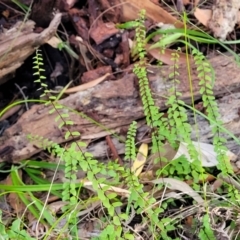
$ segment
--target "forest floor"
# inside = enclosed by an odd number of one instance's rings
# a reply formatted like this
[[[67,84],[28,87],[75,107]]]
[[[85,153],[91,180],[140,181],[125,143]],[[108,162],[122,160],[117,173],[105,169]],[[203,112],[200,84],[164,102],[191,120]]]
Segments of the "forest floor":
[[[40,0],[36,1],[22,0],[10,1],[2,0],[0,4],[0,211],[0,239],[169,239],[240,239],[240,205],[239,157],[240,149],[240,65],[239,51],[240,2],[233,0],[202,1],[198,0],[169,0],[165,1],[149,0],[142,1],[136,0]]]

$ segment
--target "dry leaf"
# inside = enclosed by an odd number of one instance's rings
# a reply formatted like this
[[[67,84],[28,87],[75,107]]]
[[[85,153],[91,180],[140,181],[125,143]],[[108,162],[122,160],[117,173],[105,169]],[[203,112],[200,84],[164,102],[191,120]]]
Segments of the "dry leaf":
[[[2,16],[3,15],[7,20],[10,14],[10,11],[8,9],[6,10],[1,12]]]
[[[125,197],[129,197],[130,195],[130,191],[127,190],[122,188],[110,186],[109,185],[109,189],[106,191],[111,192],[115,192],[117,195]],[[82,182],[84,187],[92,191],[95,191],[92,186],[92,182],[90,181],[85,181],[83,180]],[[99,184],[100,188],[101,186],[102,188],[108,186],[105,184]]]
[[[181,200],[181,201],[186,203],[185,199],[180,195],[179,194],[178,192],[172,191],[170,192],[168,192],[163,195],[168,198],[172,198],[176,199]]]
[[[209,27],[213,32],[215,37],[219,38],[221,40],[225,40],[228,34],[233,31],[238,19],[238,14],[240,6],[240,1],[238,0],[216,0],[212,8],[213,9],[211,18],[208,25]]]
[[[180,191],[190,196],[199,204],[203,204],[204,202],[203,198],[187,184],[184,182],[176,179],[170,178],[162,178],[158,179],[155,180],[151,181],[149,181],[155,184],[167,184],[167,186],[169,189],[176,190]]]
[[[211,190],[214,192],[222,186],[223,182],[221,179],[216,179],[218,180],[215,180],[211,187]]]
[[[55,65],[55,67],[53,71],[50,76],[51,79],[57,78],[59,76],[63,74],[64,68],[60,62],[56,62]]]
[[[197,153],[198,151],[200,161],[201,161],[203,167],[212,167],[217,165],[218,164],[217,155],[215,151],[214,152],[214,147],[213,145],[199,142],[194,142],[193,140],[193,145],[195,146]],[[186,143],[181,142],[179,146],[179,148],[174,159],[175,159],[181,156],[181,155],[185,155],[187,159],[191,162],[192,162],[192,160],[188,152],[187,145]],[[227,157],[228,155],[229,160],[235,159],[236,157],[236,155],[229,151],[226,151]]]
[[[223,0],[222,3],[217,7],[213,7],[213,11],[209,9],[205,9],[195,8],[195,10],[194,14],[197,19],[201,23],[205,26],[210,28],[214,33],[214,36],[220,38],[221,40],[225,40],[228,33],[234,30],[234,28],[235,24],[240,22],[240,13],[238,10],[240,6],[240,4],[238,0],[234,0],[232,4],[228,5]]]
[[[142,170],[147,158],[148,149],[148,145],[144,143],[140,145],[140,147],[136,158],[131,168],[131,172],[134,172],[134,175],[137,176],[142,172]]]
[[[58,38],[55,36],[52,37],[52,38],[47,41],[47,43],[53,47],[54,48],[58,48],[59,44],[63,42]]]
[[[205,26],[207,27],[208,25],[208,23],[211,18],[212,14],[212,10],[206,9],[204,9],[196,8],[194,14],[194,15],[200,23],[201,23]]]
[[[88,51],[88,47],[84,44],[83,43],[83,39],[81,37],[77,36],[76,37],[75,39],[78,43],[79,49],[81,54],[81,58],[82,57],[85,64],[85,68],[86,67],[88,71],[93,69],[92,64],[92,62],[90,58],[89,60]]]
[[[188,152],[187,144],[182,142],[181,142],[176,152],[168,143],[164,145],[164,152],[160,152],[160,154],[157,153],[151,156],[150,156],[149,160],[154,160],[160,157],[159,156],[163,157],[168,160],[168,162],[162,162],[152,167],[158,169],[162,168],[172,160],[176,159],[183,155],[186,157],[189,162],[193,162]],[[194,142],[195,141],[192,142],[195,147],[197,152],[198,152],[199,159],[201,162],[203,167],[212,167],[217,165],[218,164],[217,155],[214,150],[214,146],[213,145],[199,142]],[[233,161],[237,159],[237,156],[233,153],[227,149],[226,153],[228,157],[229,161]]]
[[[90,35],[93,40],[94,40],[97,45],[101,44],[101,43],[114,35],[116,35],[119,31],[119,29],[117,29],[114,23],[110,22],[102,22],[99,18],[95,25],[94,23],[91,27],[90,31]]]
[[[6,120],[6,119],[10,117],[14,114],[19,111],[22,106],[21,104],[17,105],[16,105],[7,110],[4,114],[3,112],[3,115],[0,116],[0,121]]]
[[[162,53],[156,48],[152,49],[146,51],[153,57],[158,60],[159,60],[164,63],[168,65],[172,65],[176,63],[170,59],[172,58],[172,53],[176,53],[176,51],[171,49],[165,49],[164,53]],[[186,55],[185,53],[178,52],[179,58],[178,64],[187,64],[187,60]],[[190,55],[189,57],[190,63],[191,65],[191,61],[192,57]]]
[[[19,197],[17,193],[13,192],[11,192],[7,197],[7,201],[14,210],[14,213],[19,214],[24,211],[25,207],[26,208],[25,206]],[[13,185],[12,180],[10,175],[8,175],[6,179],[1,183],[3,184],[11,186]],[[22,172],[20,169],[19,171],[19,175],[21,178],[22,174]]]
[[[52,212],[50,213],[57,214],[60,210],[61,212],[61,209],[69,203],[62,201],[56,201],[54,202],[53,202],[49,204],[48,205],[48,209]]]
[[[105,75],[101,77],[84,84],[82,84],[78,86],[70,88],[65,90],[64,93],[73,93],[83,91],[93,87],[105,80],[109,75],[110,77],[110,73],[106,73]]]
[[[194,14],[198,21],[203,24],[203,25],[207,27],[208,25],[208,23],[212,16],[212,10],[208,9],[205,9],[195,8],[195,10]],[[240,24],[240,12],[239,10],[237,17],[237,23]]]
[[[126,3],[125,0],[121,0],[121,2],[125,4],[122,5],[122,17],[121,21],[124,22],[137,19],[138,17],[138,13],[139,13],[141,9],[145,9],[147,18],[152,20],[156,23],[157,22],[172,24],[176,27],[179,28],[183,28],[183,23],[178,20],[162,8],[159,5],[155,4],[149,0],[140,1],[138,0],[128,0]]]

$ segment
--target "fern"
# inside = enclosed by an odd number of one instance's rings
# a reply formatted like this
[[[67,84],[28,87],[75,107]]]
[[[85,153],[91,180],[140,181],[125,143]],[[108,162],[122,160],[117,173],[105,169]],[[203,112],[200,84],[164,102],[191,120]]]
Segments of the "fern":
[[[41,87],[40,89],[44,92],[40,97],[46,97],[49,99],[46,105],[50,105],[51,104],[53,108],[50,111],[50,115],[57,111],[57,116],[54,120],[59,123],[58,127],[61,129],[64,125],[68,128],[74,123],[68,119],[69,115],[67,111],[61,112],[62,106],[56,101],[56,97],[51,95],[49,90],[47,84],[42,81],[47,78],[42,74],[45,70],[42,68],[43,64],[43,60],[42,55],[40,49],[36,50],[36,54],[33,59],[34,59],[34,65],[33,69],[37,71],[33,74],[39,78],[34,82],[40,83]],[[75,147],[76,149],[76,144],[72,143],[71,147],[66,151],[60,151],[61,155],[58,156],[65,161],[65,175],[66,181],[63,185],[63,193],[62,191],[64,201],[68,199],[72,205],[77,205],[77,194],[75,182],[76,180],[76,175],[79,162],[81,159],[73,158],[76,154]],[[72,137],[77,135],[78,136],[81,134],[77,133],[71,133],[68,129],[65,134],[65,139],[67,140],[71,134]],[[52,144],[55,148],[56,151],[57,146],[56,144]]]
[[[167,161],[161,156],[160,152],[164,151],[163,145],[165,140],[169,140],[169,142],[173,142],[176,140],[169,131],[167,119],[163,117],[163,113],[160,113],[158,108],[154,102],[148,80],[147,73],[146,63],[145,38],[146,32],[144,24],[144,20],[145,12],[141,11],[139,15],[136,26],[136,48],[138,55],[139,59],[139,63],[135,64],[133,72],[135,73],[139,80],[140,93],[147,125],[153,129],[151,137],[152,139],[152,152],[160,154],[156,161]],[[163,223],[164,219],[159,221],[159,214],[162,210],[161,208],[153,209],[149,207],[156,202],[155,198],[149,196],[149,194],[143,191],[143,185],[139,182],[138,178],[127,171],[124,176],[125,180],[128,185],[131,194],[128,201],[128,205],[133,203],[134,207],[137,211],[139,213],[144,210],[146,211],[148,218],[152,221],[153,225],[157,227],[161,232],[166,234],[166,230]]]
[[[199,72],[198,76],[200,80],[199,83],[200,87],[200,93],[202,96],[203,105],[206,109],[207,114],[209,118],[213,120],[217,124],[211,126],[212,132],[214,136],[213,141],[214,149],[217,154],[218,162],[219,162],[217,167],[221,170],[222,174],[226,175],[234,172],[226,154],[227,148],[223,145],[226,143],[226,139],[221,136],[222,131],[220,127],[222,125],[222,121],[220,120],[220,116],[218,108],[215,97],[213,93],[213,84],[212,73],[211,75],[212,70],[210,64],[206,60],[202,53],[194,49],[193,52],[195,63],[197,66],[197,71]]]
[[[163,144],[164,140],[168,138],[170,134],[167,129],[167,124],[166,119],[163,118],[163,113],[159,113],[159,109],[155,104],[152,96],[147,75],[146,61],[145,40],[146,30],[144,25],[144,21],[145,11],[140,11],[139,18],[137,22],[136,35],[136,48],[139,58],[139,63],[135,64],[133,71],[139,79],[140,93],[143,106],[144,114],[146,118],[147,125],[153,129],[151,139],[152,137],[152,153],[159,153],[164,151]],[[164,161],[166,160],[159,155],[159,158],[155,161]]]
[[[91,183],[103,205],[108,212],[109,224],[101,231],[100,239],[134,239],[134,235],[125,230],[123,221],[128,219],[130,209],[134,207],[137,214],[141,214],[144,222],[148,223],[153,235],[154,239],[171,239],[168,234],[174,232],[177,223],[170,218],[161,215],[169,209],[170,204],[175,204],[170,200],[165,200],[161,201],[161,206],[153,207],[156,204],[157,200],[144,190],[144,186],[137,176],[134,175],[129,168],[124,167],[115,162],[110,162],[107,164],[99,163],[89,152],[83,152],[81,148],[84,144],[75,140],[81,136],[79,132],[73,132],[70,130],[73,123],[68,115],[69,109],[63,109],[63,106],[59,104],[56,97],[50,95],[50,93],[45,82],[42,55],[38,49],[34,58],[34,67],[35,71],[34,75],[38,77],[37,81],[41,86],[43,93],[41,96],[48,99],[47,105],[53,106],[49,113],[58,115],[55,120],[59,128],[65,131],[65,140],[74,140],[70,147],[66,149],[55,143],[44,138],[35,136],[31,137],[32,141],[38,141],[42,147],[58,157],[65,163],[65,177],[66,181],[63,184],[62,199],[69,202],[70,216],[76,214],[75,207],[79,201],[79,193],[81,189],[76,186],[77,176],[77,172],[80,168],[87,173],[87,178]],[[191,140],[191,133],[192,129],[188,121],[186,110],[183,106],[185,104],[180,100],[181,94],[178,90],[179,80],[178,64],[179,56],[178,50],[171,56],[174,63],[171,68],[173,70],[169,76],[172,80],[173,86],[169,91],[169,97],[166,103],[168,108],[167,117],[160,113],[153,99],[147,74],[147,60],[145,47],[146,41],[146,30],[144,25],[145,15],[145,11],[141,11],[138,18],[134,23],[136,34],[135,40],[136,44],[133,53],[139,58],[139,62],[135,64],[133,72],[135,73],[139,81],[140,94],[147,125],[151,128],[152,152],[158,154],[154,162],[167,160],[160,155],[164,150],[165,141],[169,143],[176,149],[180,141],[187,143],[189,154],[192,160],[191,163],[183,156],[173,161],[165,167],[156,171],[159,176],[166,174],[171,177],[176,177],[194,180],[194,189],[199,190],[201,186],[199,184],[199,179],[204,179],[205,171],[201,165],[200,158]],[[212,126],[212,130],[214,134],[214,144],[218,157],[219,162],[218,166],[224,175],[232,173],[232,169],[226,156],[225,139],[221,137],[221,133],[218,109],[213,93],[212,86],[212,80],[210,75],[211,69],[209,65],[202,54],[197,51],[193,51],[194,58],[199,74],[201,90],[200,91],[203,97],[203,101],[209,118],[218,123]],[[135,139],[137,128],[137,123],[132,121],[127,134],[127,138],[125,146],[125,160],[132,161],[136,159],[136,148]],[[123,205],[122,200],[118,197],[116,193],[110,191],[109,179],[111,179],[111,185],[122,183],[126,184],[130,193],[127,203],[126,212],[123,213],[115,210]],[[209,216],[206,214],[203,218],[203,226],[199,234],[200,239],[214,239],[210,224]],[[233,188],[228,197],[231,199],[237,196],[239,200],[239,195]],[[158,187],[162,188],[165,185],[160,183]],[[168,39],[166,34],[163,40]],[[160,43],[159,46],[164,45]]]
[[[119,230],[115,232],[116,237],[120,237],[122,232],[121,219],[125,217],[124,215],[118,215],[115,211],[115,205],[121,206],[123,204],[119,201],[111,203],[111,199],[116,197],[116,194],[110,195],[106,193],[109,188],[108,184],[103,187],[99,185],[107,180],[105,178],[99,179],[96,176],[96,174],[100,173],[104,166],[98,163],[93,157],[90,153],[84,153],[81,149],[80,145],[84,143],[73,142],[69,148],[65,150],[58,145],[52,142],[42,138],[43,147],[47,148],[52,153],[56,155],[65,162],[65,178],[66,180],[63,184],[63,189],[62,193],[64,202],[69,200],[70,206],[76,206],[78,202],[78,198],[80,189],[77,190],[76,184],[77,178],[76,174],[79,167],[83,169],[87,174],[88,180],[92,182],[93,187],[96,191],[99,198],[108,211],[109,215],[113,218],[112,227]],[[43,75],[44,69],[42,68],[43,62],[42,55],[38,49],[34,58],[34,67],[33,67],[35,71],[34,75],[39,77],[36,82],[40,84],[44,92],[40,97],[48,97],[49,101],[45,104],[54,106],[50,111],[50,115],[56,112],[57,116],[55,121],[59,123],[60,130],[64,126],[67,130],[65,134],[65,139],[68,140],[70,136],[73,139],[80,136],[80,133],[76,132],[70,132],[70,126],[74,124],[69,118],[68,111],[64,110],[63,112],[63,106],[56,101],[56,97],[51,96],[46,84],[42,81],[46,79]],[[69,223],[74,223],[75,221],[76,212],[72,212],[72,215],[69,220]],[[109,230],[107,229],[102,232],[103,235]],[[120,170],[120,167],[116,165],[116,169]],[[80,152],[75,152],[77,148]]]
[[[170,96],[166,104],[169,106],[168,113],[168,119],[170,127],[171,135],[175,137],[175,141],[181,141],[187,143],[188,152],[190,156],[192,161],[190,165],[191,173],[186,176],[191,176],[195,183],[194,185],[194,189],[199,190],[199,185],[197,184],[202,175],[205,170],[201,167],[201,163],[199,159],[198,153],[195,148],[194,144],[192,143],[191,136],[192,129],[190,124],[188,123],[188,119],[186,109],[182,106],[183,101],[179,99],[182,94],[176,90],[180,82],[178,78],[179,75],[178,70],[178,66],[179,54],[176,52],[172,54],[172,58],[171,60],[175,63],[171,66],[172,72],[169,76],[173,82],[173,87],[169,91]]]
[[[145,45],[144,45],[146,30],[144,24],[144,17],[145,13],[143,10],[140,14],[140,17],[138,21],[138,26],[136,29],[136,48],[138,52],[139,58],[139,63],[135,64],[133,72],[136,74],[139,79],[140,92],[143,105],[144,112],[148,126],[153,127],[157,124],[160,119],[161,115],[158,110],[158,109],[154,103],[150,89],[147,75],[146,62],[146,56]]]
[[[127,137],[127,139],[125,143],[125,160],[132,160],[136,159],[136,154],[135,139],[137,128],[137,122],[133,121],[128,130]]]

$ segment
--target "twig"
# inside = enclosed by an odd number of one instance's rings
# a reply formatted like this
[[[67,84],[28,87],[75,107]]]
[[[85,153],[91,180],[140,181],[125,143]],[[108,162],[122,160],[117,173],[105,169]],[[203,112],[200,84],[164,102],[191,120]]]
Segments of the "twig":
[[[107,137],[106,135],[106,140],[109,147],[110,148],[113,155],[114,160],[115,159],[118,159],[118,163],[122,166],[124,165],[122,160],[119,156],[115,147],[109,135]]]
[[[15,85],[19,90],[23,97],[25,101],[26,110],[29,110],[28,104],[26,100],[27,100],[27,98],[22,90],[23,89],[27,87],[20,88],[20,87],[16,82]]]
[[[9,9],[10,9],[16,13],[23,15],[24,15],[26,14],[22,12],[15,9],[2,1],[0,1],[0,3]]]

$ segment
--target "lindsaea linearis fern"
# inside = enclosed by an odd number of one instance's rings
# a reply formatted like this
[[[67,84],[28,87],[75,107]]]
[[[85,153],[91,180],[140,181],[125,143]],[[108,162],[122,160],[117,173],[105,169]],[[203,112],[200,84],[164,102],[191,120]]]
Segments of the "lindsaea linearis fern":
[[[81,189],[76,187],[77,175],[77,171],[79,167],[87,173],[88,180],[92,182],[93,187],[96,191],[99,198],[108,211],[109,215],[113,217],[115,220],[112,225],[108,226],[102,233],[103,236],[109,233],[109,229],[111,228],[115,229],[115,233],[116,237],[120,237],[122,232],[121,228],[121,224],[115,224],[120,223],[119,216],[115,214],[114,205],[110,201],[111,199],[116,197],[116,194],[105,194],[109,187],[106,185],[102,188],[101,183],[105,182],[106,178],[98,179],[95,175],[101,172],[106,172],[105,166],[102,164],[98,164],[98,161],[94,159],[91,153],[83,152],[81,148],[86,145],[82,142],[77,141],[72,143],[68,149],[63,148],[57,144],[49,140],[40,138],[36,136],[31,136],[31,139],[42,141],[42,147],[47,149],[65,162],[65,176],[66,180],[63,184],[62,200],[70,202],[70,206],[75,207],[78,203],[79,193]],[[64,126],[68,129],[65,134],[65,138],[67,141],[70,137],[73,139],[81,134],[77,132],[71,132],[68,127],[74,123],[69,118],[67,111],[62,112],[63,106],[58,103],[55,96],[51,96],[46,84],[42,81],[46,79],[43,74],[44,70],[42,67],[43,65],[42,55],[38,49],[34,58],[34,64],[35,76],[39,76],[36,82],[40,83],[41,87],[44,91],[41,97],[48,97],[49,99],[46,105],[52,105],[53,108],[49,112],[50,114],[57,113],[56,122],[59,122],[59,129]],[[71,219],[75,219],[76,213],[72,212],[72,215],[68,222],[71,223]],[[122,170],[115,163],[114,168],[110,166],[113,170]],[[115,171],[111,171],[110,175],[116,176],[117,175]],[[121,201],[117,204],[121,206]],[[117,205],[116,201],[113,203]]]
[[[87,179],[92,182],[93,187],[97,193],[98,197],[106,208],[110,217],[112,217],[112,222],[101,232],[100,239],[105,239],[109,237],[112,239],[132,239],[133,235],[123,231],[123,226],[122,222],[128,218],[128,214],[124,213],[120,214],[116,212],[115,208],[122,206],[122,203],[115,192],[108,193],[111,186],[108,185],[109,181],[107,178],[96,178],[97,174],[102,174],[119,181],[115,183],[120,183],[119,175],[124,178],[130,189],[129,206],[133,202],[136,208],[141,207],[143,209],[148,207],[156,200],[146,201],[145,197],[149,194],[143,192],[143,185],[139,183],[139,179],[133,176],[129,168],[126,169],[113,161],[107,165],[97,162],[90,153],[81,151],[81,147],[86,146],[84,143],[77,141],[71,143],[70,147],[66,149],[63,148],[58,144],[38,136],[28,136],[32,140],[39,141],[44,149],[46,149],[50,152],[64,161],[65,165],[65,178],[66,180],[63,184],[62,200],[70,202],[68,209],[74,208],[78,203],[79,193],[81,188],[78,189],[76,185],[77,177],[77,170],[80,168],[87,173]],[[71,132],[68,127],[73,124],[65,110],[62,113],[63,106],[58,103],[55,96],[51,96],[46,84],[43,82],[45,78],[43,74],[44,70],[42,67],[43,65],[43,60],[40,52],[38,49],[34,58],[34,64],[35,76],[39,76],[36,82],[40,83],[41,87],[45,92],[40,96],[49,98],[49,99],[45,106],[52,105],[53,108],[49,111],[50,114],[57,113],[56,122],[59,122],[59,128],[64,127],[68,129],[64,136],[66,140],[81,135],[77,132]],[[133,124],[128,135],[128,138],[126,148],[127,149],[126,158],[133,158],[135,149],[134,136],[136,133],[136,125]],[[69,224],[74,223],[75,222],[76,214],[73,210],[70,215]],[[128,148],[131,153],[128,153]],[[157,220],[157,215],[154,216]]]
[[[65,149],[52,141],[35,136],[30,138],[40,141],[43,147],[64,161],[65,167],[65,181],[63,185],[63,193],[62,199],[70,203],[68,209],[72,210],[71,217],[75,221],[69,220],[69,225],[76,221],[76,216],[73,210],[79,202],[81,187],[76,187],[77,176],[77,172],[79,168],[85,171],[87,176],[88,181],[92,182],[92,185],[108,213],[110,218],[109,224],[104,228],[99,239],[134,239],[134,235],[130,232],[123,231],[125,227],[124,223],[128,220],[130,214],[130,210],[133,206],[137,214],[142,214],[143,222],[147,222],[152,232],[153,238],[158,239],[170,239],[168,234],[177,228],[177,222],[168,217],[160,217],[168,208],[172,201],[164,201],[160,207],[154,207],[157,200],[147,192],[144,191],[144,186],[141,182],[138,177],[134,175],[128,167],[122,166],[115,162],[111,162],[107,164],[99,163],[89,152],[83,152],[81,148],[86,146],[83,142],[75,140],[69,148]],[[191,163],[184,157],[175,160],[163,169],[159,169],[156,174],[159,177],[166,175],[177,178],[176,173],[185,179],[193,179],[193,188],[200,191],[199,179],[204,179],[206,173],[205,169],[201,166],[200,158],[191,140],[191,127],[188,121],[185,105],[181,100],[181,94],[178,90],[179,80],[178,64],[179,54],[177,50],[172,56],[173,65],[170,77],[174,83],[172,88],[168,90],[169,96],[165,104],[168,108],[167,117],[160,112],[153,99],[147,75],[147,60],[145,47],[146,41],[146,30],[144,25],[145,15],[144,11],[140,11],[139,17],[134,23],[136,30],[135,42],[136,40],[135,52],[140,60],[135,64],[134,71],[139,80],[140,94],[147,125],[152,128],[152,148],[151,146],[152,153],[157,153],[156,161],[168,161],[160,155],[164,150],[164,144],[167,142],[176,147],[180,141],[186,142],[188,147],[189,154],[192,159]],[[226,157],[224,144],[224,140],[220,135],[222,130],[218,126],[222,123],[216,120],[220,117],[218,111],[212,88],[213,88],[212,79],[210,75],[212,70],[209,64],[201,53],[193,49],[192,54],[194,57],[199,75],[201,90],[204,106],[206,107],[209,118],[217,123],[217,127],[213,124],[212,129],[214,136],[214,143],[219,161],[218,167],[224,175],[232,173],[232,169]],[[63,111],[63,107],[58,102],[56,96],[51,96],[46,84],[44,75],[43,60],[40,51],[37,50],[34,62],[35,75],[39,77],[37,81],[44,90],[43,96],[49,99],[46,105],[51,105],[50,114],[56,113],[56,121],[61,129],[64,126],[67,130],[65,134],[65,140],[72,140],[80,136],[80,133],[70,131],[68,127],[74,124],[69,118],[68,111]],[[131,161],[136,160],[136,146],[135,139],[137,128],[136,121],[130,125],[127,136],[125,154],[125,159]],[[123,206],[123,200],[119,198],[115,192],[110,191],[109,177],[115,180],[114,184],[124,183],[128,188],[129,194],[125,212],[115,211]],[[203,228],[211,235],[208,215],[204,220],[204,224]],[[202,231],[198,235],[200,236],[204,235]],[[101,178],[97,177],[98,174],[102,174]],[[163,186],[164,182],[158,186],[159,187]]]

